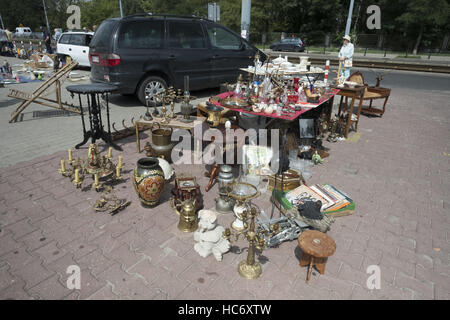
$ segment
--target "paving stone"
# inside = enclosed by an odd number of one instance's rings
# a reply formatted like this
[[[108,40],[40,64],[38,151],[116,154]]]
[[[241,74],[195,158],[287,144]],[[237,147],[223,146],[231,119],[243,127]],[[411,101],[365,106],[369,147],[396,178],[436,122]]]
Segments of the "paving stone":
[[[167,271],[171,274],[175,276],[176,276],[182,273],[192,265],[192,261],[189,260],[182,257],[180,257],[175,253],[177,252],[165,250],[166,255],[159,260],[155,262],[155,264]]]
[[[115,263],[113,260],[108,258],[103,255],[101,250],[96,250],[78,259],[76,259],[76,262],[80,263],[87,266],[90,270],[94,276],[97,276]]]
[[[196,266],[191,266],[181,273],[178,278],[185,280],[204,291],[214,283],[220,276],[216,273],[209,272]]]
[[[192,242],[182,241],[182,240],[178,238],[174,238],[167,241],[169,242],[164,243],[163,248],[169,248],[175,252],[176,252],[178,256],[182,257],[193,248],[193,243]]]
[[[12,272],[16,270],[21,268],[32,261],[39,259],[35,256],[32,256],[31,254],[26,251],[26,246],[22,246],[16,249],[1,257],[0,260],[6,262],[11,268]]]
[[[102,272],[98,274],[97,278],[107,282],[108,283],[112,284],[113,288],[113,292],[117,295],[124,296],[128,296],[131,285],[136,285],[137,282],[133,281],[137,279],[140,283],[144,283],[143,280],[131,275],[127,273],[121,268],[119,264],[115,263],[108,268]]]
[[[177,297],[190,283],[186,281],[173,276],[169,273],[161,269],[158,273],[160,276],[149,285],[152,288],[157,289],[166,294],[167,294],[167,299],[173,299]]]
[[[402,270],[402,272],[409,275],[410,276],[414,276],[415,272],[415,267],[414,263],[411,263],[407,261],[402,260],[398,257],[396,257],[387,253],[384,253],[380,263],[381,268],[382,267],[392,267],[399,270]]]
[[[182,291],[175,299],[180,300],[208,300],[211,299],[198,288],[195,286],[191,284]]]
[[[129,245],[125,244],[124,244],[109,253],[105,254],[105,256],[114,260],[117,262],[119,262],[124,270],[127,270],[144,258],[143,257],[142,255],[135,252],[130,249]]]
[[[145,280],[143,281],[148,285],[152,283],[158,277],[158,273],[157,273],[160,269],[160,268],[152,264],[149,259],[144,259],[139,262],[126,271],[130,274]]]
[[[74,231],[72,231],[67,227],[65,226],[61,228],[52,232],[48,233],[48,236],[55,240],[57,243],[58,247],[63,247],[67,244],[77,239],[79,239],[83,236],[79,233]]]
[[[90,243],[84,239],[83,238],[79,238],[63,246],[62,248],[73,255],[74,259],[78,259],[98,249],[98,247],[97,246]]]
[[[4,207],[5,208],[0,207],[0,211],[1,223],[2,227],[8,226],[22,220],[27,218],[27,216],[25,213],[14,208],[10,208]]]
[[[47,279],[32,287],[29,291],[31,295],[38,295],[41,299],[50,300],[54,300],[61,299],[70,294],[71,290],[64,286],[60,284],[58,280],[58,276],[55,275]]]
[[[50,233],[59,229],[65,227],[65,225],[55,219],[54,215],[52,215],[48,217],[32,223],[32,224],[35,228],[39,228],[42,231],[46,233]]]
[[[110,285],[105,285],[105,286],[96,292],[87,299],[92,300],[118,300],[121,298],[120,297],[112,292],[112,286]]]
[[[8,234],[4,236],[3,236],[0,241],[0,257],[6,254],[19,248],[23,245],[22,241],[20,242],[17,241],[13,239],[13,235],[12,234]]]
[[[406,274],[401,271],[399,271],[396,276],[395,282],[395,286],[402,288],[407,288],[413,291],[421,293],[425,298],[430,299],[434,299],[434,283],[427,281],[421,281]]]
[[[25,219],[19,221],[13,224],[7,225],[6,229],[12,232],[14,236],[15,240],[34,231],[38,228],[35,227],[30,224],[30,220],[25,218]]]
[[[15,280],[15,277],[9,272],[9,268],[10,269],[8,265],[2,265],[4,266],[0,266],[0,291],[8,287],[13,284],[14,284]]]
[[[69,253],[45,265],[46,269],[56,273],[57,274],[62,285],[66,285],[66,281],[68,276],[69,276],[68,269],[71,266],[78,266],[82,272],[84,272],[82,271],[88,267],[84,264],[74,260],[74,258],[72,254]]]
[[[50,271],[43,267],[41,260],[34,260],[29,263],[15,272],[15,274],[23,280],[26,284],[25,289],[33,287],[43,281],[51,277],[55,272]]]
[[[103,280],[99,280],[92,275],[87,269],[83,269],[81,271],[80,286],[80,290],[77,289],[71,290],[75,293],[77,293],[77,299],[82,300],[83,300],[87,299],[106,286],[106,282]],[[67,281],[66,277],[64,280]]]
[[[0,290],[0,300],[30,300],[33,298],[24,290],[25,284],[25,282],[21,280],[16,279],[13,284],[2,290]]]
[[[46,245],[36,250],[35,250],[33,254],[38,254],[44,262],[45,265],[54,261],[62,257],[67,253],[64,249],[60,249],[56,244],[56,241],[52,241]]]

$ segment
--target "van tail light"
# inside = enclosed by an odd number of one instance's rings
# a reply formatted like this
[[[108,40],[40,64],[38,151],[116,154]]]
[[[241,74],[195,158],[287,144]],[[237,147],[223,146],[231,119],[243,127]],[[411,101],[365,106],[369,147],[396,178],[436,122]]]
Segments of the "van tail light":
[[[89,55],[90,63],[93,65],[98,65],[110,67],[114,67],[120,64],[121,60],[120,56],[116,54],[110,54],[94,53],[90,53]]]

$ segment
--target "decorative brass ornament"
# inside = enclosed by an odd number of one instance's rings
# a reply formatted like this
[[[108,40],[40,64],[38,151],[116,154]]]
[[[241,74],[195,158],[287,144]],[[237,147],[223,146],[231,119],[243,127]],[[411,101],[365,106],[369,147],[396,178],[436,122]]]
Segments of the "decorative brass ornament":
[[[125,199],[120,199],[113,193],[113,189],[111,186],[107,186],[103,192],[102,192],[100,200],[96,201],[93,207],[94,210],[98,212],[106,212],[111,215],[115,214],[129,205],[132,202]]]
[[[255,206],[249,205],[247,209],[242,212],[241,217],[244,222],[245,230],[232,232],[229,227],[223,232],[223,237],[231,242],[237,242],[241,234],[242,236],[249,241],[248,254],[246,260],[241,261],[238,266],[238,273],[243,277],[249,279],[257,279],[262,273],[262,266],[255,259],[255,250],[262,252],[266,244],[263,238],[263,234],[255,229],[255,218],[259,213]],[[274,225],[274,230],[271,232],[276,232],[280,228]],[[234,235],[234,239],[230,238]]]
[[[94,143],[89,146],[87,158],[83,159],[79,158],[76,161],[72,156],[72,150],[69,149],[69,158],[68,163],[71,168],[66,168],[65,161],[63,158],[61,161],[61,168],[58,170],[62,175],[71,179],[76,188],[81,188],[86,176],[87,175],[91,175],[94,181],[91,186],[94,190],[99,191],[103,189],[103,184],[100,180],[107,181],[105,180],[115,181],[122,180],[121,171],[123,167],[123,159],[121,155],[119,155],[117,164],[114,164],[112,160],[112,149],[110,148],[107,156],[100,156],[97,144]]]

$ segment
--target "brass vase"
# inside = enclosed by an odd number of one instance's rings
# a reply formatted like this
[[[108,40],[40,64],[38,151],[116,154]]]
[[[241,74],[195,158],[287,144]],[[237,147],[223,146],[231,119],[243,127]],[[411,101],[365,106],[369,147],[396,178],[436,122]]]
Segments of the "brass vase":
[[[138,160],[137,165],[134,171],[133,180],[133,185],[138,196],[140,200],[142,206],[147,207],[153,207],[158,203],[163,191],[165,181],[164,177],[164,173],[162,169],[159,165],[159,162],[157,158],[150,157],[146,157]]]

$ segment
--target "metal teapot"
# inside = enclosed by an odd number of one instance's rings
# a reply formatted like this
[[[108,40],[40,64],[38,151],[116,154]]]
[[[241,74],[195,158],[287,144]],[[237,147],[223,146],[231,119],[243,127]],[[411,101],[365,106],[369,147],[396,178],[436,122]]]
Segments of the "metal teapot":
[[[178,229],[183,232],[193,232],[197,230],[198,226],[198,220],[195,207],[196,199],[187,199],[183,201],[177,200],[179,199],[174,199],[172,206],[175,211],[179,216]],[[179,212],[178,207],[182,207]]]

